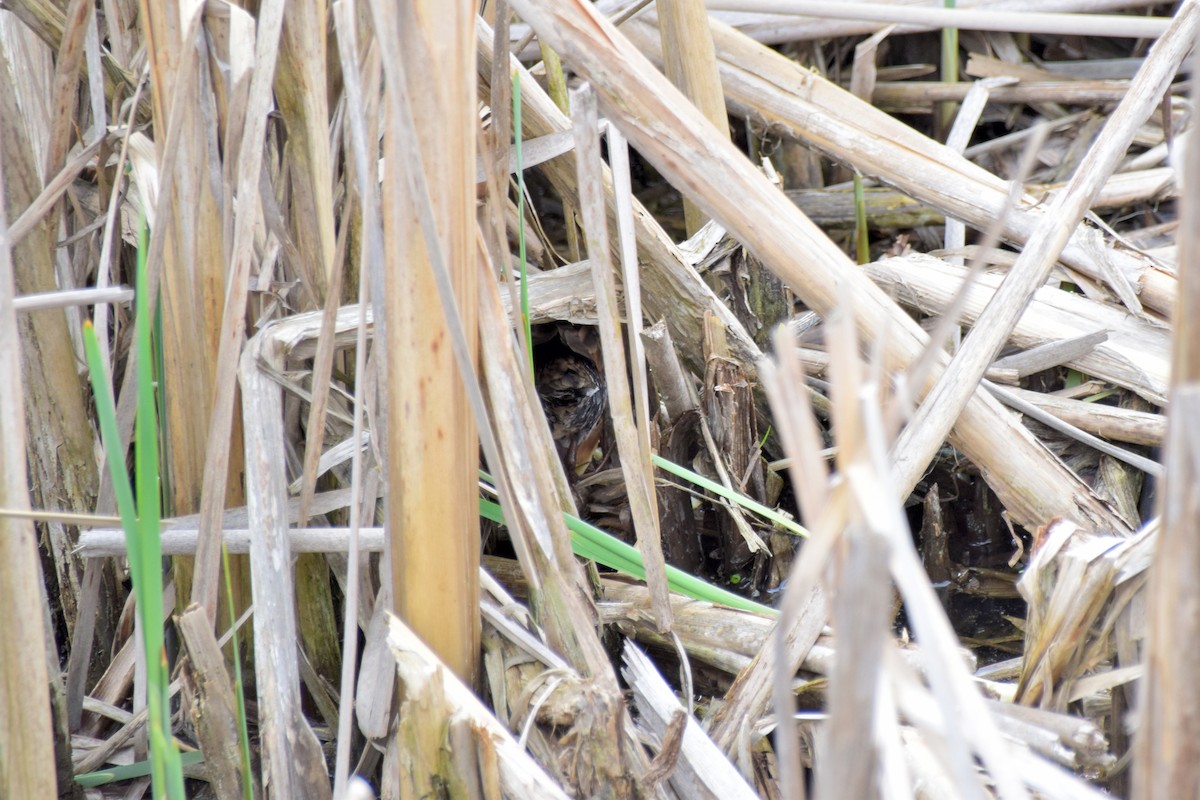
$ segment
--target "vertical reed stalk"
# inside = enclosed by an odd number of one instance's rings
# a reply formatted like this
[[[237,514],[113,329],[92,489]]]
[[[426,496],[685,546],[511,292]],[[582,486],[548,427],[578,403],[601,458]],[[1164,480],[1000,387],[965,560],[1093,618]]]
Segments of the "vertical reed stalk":
[[[378,34],[385,47],[394,48],[407,84],[399,86],[388,73],[390,123],[385,138],[384,196],[388,370],[388,529],[395,610],[467,684],[476,679],[480,636],[478,609],[479,522],[475,503],[478,441],[466,394],[455,361],[433,271],[433,258],[418,222],[417,198],[408,192],[404,171],[423,168],[441,252],[453,283],[467,343],[476,348],[475,184],[475,75],[472,2],[409,1],[382,21],[381,3],[374,4]],[[401,141],[401,105],[410,101],[417,141]],[[425,78],[431,69],[440,75],[435,82]]]

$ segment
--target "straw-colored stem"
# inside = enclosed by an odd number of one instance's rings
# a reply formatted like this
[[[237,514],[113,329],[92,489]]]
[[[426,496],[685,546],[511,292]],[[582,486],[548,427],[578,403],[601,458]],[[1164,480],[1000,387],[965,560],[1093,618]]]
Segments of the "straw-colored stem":
[[[6,645],[0,649],[0,732],[0,795],[7,797],[57,797],[58,789],[55,775],[54,746],[48,689],[49,676],[45,657],[45,633],[42,613],[12,613],[6,623]],[[13,300],[14,296],[13,263],[8,241],[5,204],[0,203],[0,404],[8,411],[0,416],[0,507],[29,510],[29,493],[25,480],[26,468],[25,426],[19,339]],[[32,599],[40,597],[38,554],[33,524],[25,519],[4,516],[0,518],[0,604],[9,609],[27,608]],[[9,158],[8,148],[0,148],[0,187],[4,187]],[[5,73],[0,80],[8,82],[6,67],[0,67]],[[0,86],[0,97],[11,94]],[[10,142],[10,133],[0,138]]]
[[[586,86],[571,94],[573,119],[576,129],[581,212],[584,216],[588,254],[591,263],[608,396],[623,474],[626,483],[638,544],[647,564],[647,578],[653,598],[653,612],[660,631],[670,630],[671,616],[658,521],[648,446],[643,449],[634,414],[616,295],[616,280],[610,254],[600,168],[601,160],[597,128],[597,104],[594,92]]]
[[[659,0],[656,6],[663,49],[666,54],[665,74],[702,113],[725,138],[729,138],[728,118],[710,30],[703,0]],[[688,237],[699,230],[709,217],[689,199],[684,198],[685,223]]]
[[[1196,444],[1193,419],[1200,407],[1200,349],[1200,319],[1193,313],[1200,301],[1200,281],[1197,274],[1197,225],[1200,219],[1197,183],[1200,178],[1200,138],[1191,133],[1183,157],[1186,190],[1180,213],[1179,264],[1179,304],[1176,312],[1167,443],[1163,460],[1167,471],[1159,505],[1162,518],[1147,604],[1148,633],[1144,659],[1147,671],[1139,696],[1142,709],[1134,750],[1134,799],[1200,796],[1200,763],[1193,754],[1200,728],[1200,684],[1195,680],[1200,617],[1191,611],[1197,604],[1196,564],[1200,562],[1200,539],[1196,534],[1200,513]],[[1185,3],[1179,14],[1195,11],[1195,3]]]
[[[376,26],[381,39],[395,34],[407,86],[394,85],[394,64],[386,60],[391,125],[385,134],[384,226],[387,275],[385,305],[388,310],[388,405],[390,569],[396,611],[467,684],[476,680],[480,635],[478,592],[479,523],[474,506],[478,442],[467,396],[450,342],[451,332],[439,298],[432,247],[418,221],[420,199],[407,191],[417,180],[403,172],[423,168],[436,234],[454,290],[466,342],[475,350],[476,267],[474,204],[475,74],[472,3],[407,3],[382,23],[381,3],[376,9]],[[401,105],[409,101],[417,138],[413,150],[403,151]],[[424,78],[431,68],[441,76],[430,85]]]

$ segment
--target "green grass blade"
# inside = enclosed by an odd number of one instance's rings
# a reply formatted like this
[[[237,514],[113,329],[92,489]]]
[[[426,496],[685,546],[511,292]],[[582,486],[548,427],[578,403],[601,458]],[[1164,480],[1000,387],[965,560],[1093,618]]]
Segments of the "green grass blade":
[[[866,212],[865,195],[862,176],[856,172],[853,178],[855,218],[856,250],[856,262],[860,265],[870,263],[870,241],[867,216]]]
[[[940,75],[942,82],[950,84],[959,82],[959,63],[958,51],[959,37],[957,28],[945,27],[941,33]],[[938,122],[943,138],[948,135],[953,123],[958,104],[953,101],[944,101],[938,105]],[[944,8],[951,9],[956,8],[956,0],[944,0]]]
[[[75,776],[75,782],[84,788],[97,788],[112,782],[124,781],[146,776],[151,774],[150,762],[146,760],[131,764],[111,767],[107,769],[86,773]],[[180,759],[181,768],[203,763],[203,754],[198,751],[190,751],[181,754]]]
[[[124,467],[125,455],[121,450],[114,403],[111,390],[106,377],[94,328],[90,320],[85,320],[83,327],[83,340],[96,407],[102,442],[114,487],[114,495],[125,535],[131,574],[141,575],[140,562],[136,559],[140,553],[133,538],[137,530],[137,515],[132,492],[132,487]]]
[[[145,583],[146,568],[141,526],[135,505],[130,482],[124,466],[124,454],[120,449],[114,403],[104,372],[94,329],[90,321],[85,321],[83,328],[84,345],[97,408],[97,415],[126,541],[126,549],[138,613],[142,625],[144,641],[146,647],[148,720],[153,743],[155,727],[160,725],[158,718],[163,702],[160,687],[161,622],[159,626],[159,646],[155,648],[147,624],[145,610],[151,593]],[[160,751],[152,746],[149,767],[155,789],[154,796],[159,797],[166,769]],[[161,608],[161,583],[158,603]]]
[[[141,613],[147,665],[147,700],[154,797],[185,798],[178,751],[172,735],[163,627],[165,616],[162,601],[162,555],[160,535],[160,498],[157,415],[155,405],[154,361],[151,339],[152,319],[147,277],[148,228],[143,220],[140,229],[137,268],[135,339],[138,354],[136,370],[137,407],[136,411],[135,472],[139,516],[137,542],[139,552],[141,589],[137,598]]]
[[[244,800],[253,800],[253,777],[245,700],[245,687],[240,656],[239,638],[232,587],[228,550],[222,542],[222,555],[225,593],[230,617],[230,632],[233,657],[237,719],[239,728],[239,743]]]
[[[129,477],[124,468],[124,453],[120,450],[114,403],[105,375],[94,329],[90,321],[85,321],[83,328],[84,345],[97,409],[97,417],[114,488],[114,493],[126,538],[127,551],[136,602],[141,620],[146,647],[148,716],[152,742],[163,742],[161,717],[164,712],[169,714],[163,664],[161,599],[162,595],[161,572],[157,572],[158,638],[155,647],[145,612],[147,607],[154,604],[155,590],[145,584],[145,576],[155,569],[146,565],[146,553],[142,543],[141,522],[138,518]],[[145,763],[147,770],[155,783],[155,796],[160,798],[167,772],[167,757],[160,747],[151,747],[151,759]],[[171,797],[184,798],[180,771],[180,780]],[[169,752],[175,750],[173,739],[163,746]],[[154,565],[161,564],[160,560],[155,558]]]
[[[165,465],[169,463],[169,422],[165,410],[165,391],[161,378],[165,373],[165,356],[162,344],[164,340],[161,295],[161,288],[154,306],[155,310],[152,331],[152,342],[154,357],[154,375],[161,377],[155,384],[155,407],[157,411],[159,459],[161,464]],[[173,508],[172,501],[171,473],[169,469],[162,469],[159,476],[160,482],[159,495],[161,499],[163,517],[171,517]]]
[[[737,492],[731,490],[693,471],[665,459],[655,454],[652,458],[654,464],[666,471],[693,483],[767,519],[785,531],[807,538],[810,534],[806,529],[785,515]]]
[[[572,515],[563,514],[571,534],[572,549],[577,555],[641,580],[645,579],[644,563],[638,550],[607,533]],[[777,614],[776,610],[706,582],[667,564],[666,573],[671,590],[695,599],[773,616]],[[480,497],[480,515],[497,523],[504,523],[503,513],[498,503]]]
[[[143,222],[139,244],[137,274],[135,337],[138,356],[136,366],[137,409],[136,414],[135,469],[141,543],[143,547],[146,587],[161,583],[161,544],[159,538],[160,503],[157,415],[155,407],[153,350],[151,346],[151,322],[145,261],[147,228]],[[161,615],[161,597],[157,607]]]

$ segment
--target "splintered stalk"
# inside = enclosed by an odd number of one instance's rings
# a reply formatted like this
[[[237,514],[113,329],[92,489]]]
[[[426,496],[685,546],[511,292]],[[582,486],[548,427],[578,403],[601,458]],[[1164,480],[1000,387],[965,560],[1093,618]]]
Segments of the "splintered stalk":
[[[520,317],[528,349],[527,355],[530,369],[533,370],[533,353],[525,232],[525,203],[526,193],[523,164],[520,77],[520,69],[513,72],[513,108],[514,150],[518,191],[518,233],[520,272]]]

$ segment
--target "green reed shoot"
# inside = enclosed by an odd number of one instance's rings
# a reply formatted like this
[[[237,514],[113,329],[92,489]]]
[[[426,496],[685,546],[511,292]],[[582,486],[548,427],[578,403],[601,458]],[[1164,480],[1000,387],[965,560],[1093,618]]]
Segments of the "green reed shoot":
[[[862,175],[856,171],[853,177],[855,221],[856,255],[856,263],[862,265],[870,262],[869,232],[865,198],[865,193]]]
[[[150,310],[146,281],[147,228],[143,223],[139,240],[135,323],[137,407],[135,425],[135,456],[136,503],[120,445],[114,401],[100,356],[96,334],[90,322],[84,323],[83,336],[101,433],[127,545],[127,554],[143,638],[146,667],[150,770],[154,798],[185,799],[181,758],[170,728],[169,674],[164,645],[164,624],[162,558],[160,535],[160,493],[157,420],[155,404]]]

